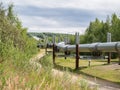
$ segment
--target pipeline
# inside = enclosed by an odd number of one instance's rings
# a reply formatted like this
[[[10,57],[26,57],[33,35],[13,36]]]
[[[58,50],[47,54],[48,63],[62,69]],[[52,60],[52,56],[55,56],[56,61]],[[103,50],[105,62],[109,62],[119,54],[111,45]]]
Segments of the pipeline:
[[[105,43],[99,43],[85,44],[79,44],[79,52],[120,52],[120,42],[107,42]],[[66,51],[75,52],[76,45],[66,45],[65,42],[61,42],[57,44],[56,45],[58,50],[59,48],[59,51]]]

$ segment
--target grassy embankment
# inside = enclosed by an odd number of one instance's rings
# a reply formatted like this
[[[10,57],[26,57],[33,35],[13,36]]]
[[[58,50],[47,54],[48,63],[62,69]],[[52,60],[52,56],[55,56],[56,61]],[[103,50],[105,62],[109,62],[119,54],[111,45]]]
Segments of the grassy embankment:
[[[87,90],[91,90],[90,89],[88,86],[87,82],[83,81],[78,81],[82,84],[77,83],[73,83],[71,82],[69,77],[65,74],[64,73],[63,77],[55,76],[54,77],[52,73],[51,72],[51,71],[53,67],[53,65],[51,61],[53,59],[49,56],[46,56],[42,58],[41,63],[43,67],[39,70],[31,65],[29,63],[29,59],[27,62],[19,63],[19,66],[14,65],[11,61],[12,60],[7,60],[1,63],[0,64],[0,90],[16,90],[20,89],[25,90],[85,90],[83,89]],[[14,62],[14,63],[18,63],[16,62],[18,61]],[[95,88],[94,90],[96,90]]]

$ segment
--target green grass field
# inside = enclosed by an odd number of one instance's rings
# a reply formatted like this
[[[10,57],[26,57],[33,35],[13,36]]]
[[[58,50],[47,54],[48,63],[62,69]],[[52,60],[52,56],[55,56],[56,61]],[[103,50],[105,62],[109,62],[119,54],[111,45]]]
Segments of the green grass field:
[[[69,70],[73,72],[81,74],[83,73],[87,75],[94,76],[92,77],[97,77],[103,79],[117,83],[119,83],[120,85],[120,76],[119,78],[120,74],[120,65],[118,65],[118,63],[116,62],[118,62],[117,58],[116,60],[112,60],[110,65],[107,64],[107,60],[91,60],[91,64],[90,68],[88,65],[88,60],[80,60],[79,63],[79,69],[77,70],[75,70],[75,60],[74,58],[70,59],[72,58],[63,59],[65,58],[56,58],[56,67],[54,68],[60,69],[62,70],[67,68]]]

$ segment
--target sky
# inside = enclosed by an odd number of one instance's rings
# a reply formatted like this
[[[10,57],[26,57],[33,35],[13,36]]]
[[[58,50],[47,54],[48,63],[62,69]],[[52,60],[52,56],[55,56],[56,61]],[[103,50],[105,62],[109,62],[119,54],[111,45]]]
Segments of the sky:
[[[95,20],[95,18],[99,18],[97,19],[101,20],[105,21],[107,16],[109,15],[111,17],[112,14],[115,13],[119,16],[120,16],[120,0],[0,0],[1,1],[5,4],[3,5],[8,5],[9,3],[13,3],[14,5],[14,10],[16,14],[17,14],[23,25],[23,26],[28,28],[28,32],[48,32],[61,33],[65,33],[69,34],[73,33],[78,32],[83,35],[90,22]]]

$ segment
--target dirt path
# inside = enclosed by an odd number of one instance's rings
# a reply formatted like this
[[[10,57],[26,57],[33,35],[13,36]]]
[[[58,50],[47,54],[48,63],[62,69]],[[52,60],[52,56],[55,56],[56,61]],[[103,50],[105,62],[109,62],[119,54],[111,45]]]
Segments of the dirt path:
[[[88,79],[84,79],[79,76],[81,75],[76,75],[68,73],[67,72],[68,77],[70,77],[72,82],[75,83],[73,82],[78,82],[78,79],[80,82],[80,79],[85,80],[91,88],[93,88],[97,86],[98,86],[99,89],[97,90],[120,90],[120,89],[118,86],[116,89],[116,85],[114,88],[114,85],[112,85],[103,81],[99,82],[95,82],[92,80]],[[39,71],[42,66],[39,62],[38,64],[38,60],[42,58],[45,54],[45,53],[43,50],[41,54],[41,52],[34,57],[30,60],[30,64],[34,65],[33,66],[38,68]],[[66,72],[60,71],[61,70],[52,69],[53,76],[58,76],[62,77]]]
[[[39,63],[37,62],[45,55],[45,51],[43,50],[41,50],[37,55],[30,59],[30,63],[33,67],[34,68],[35,68],[39,71],[42,67],[43,66]]]

